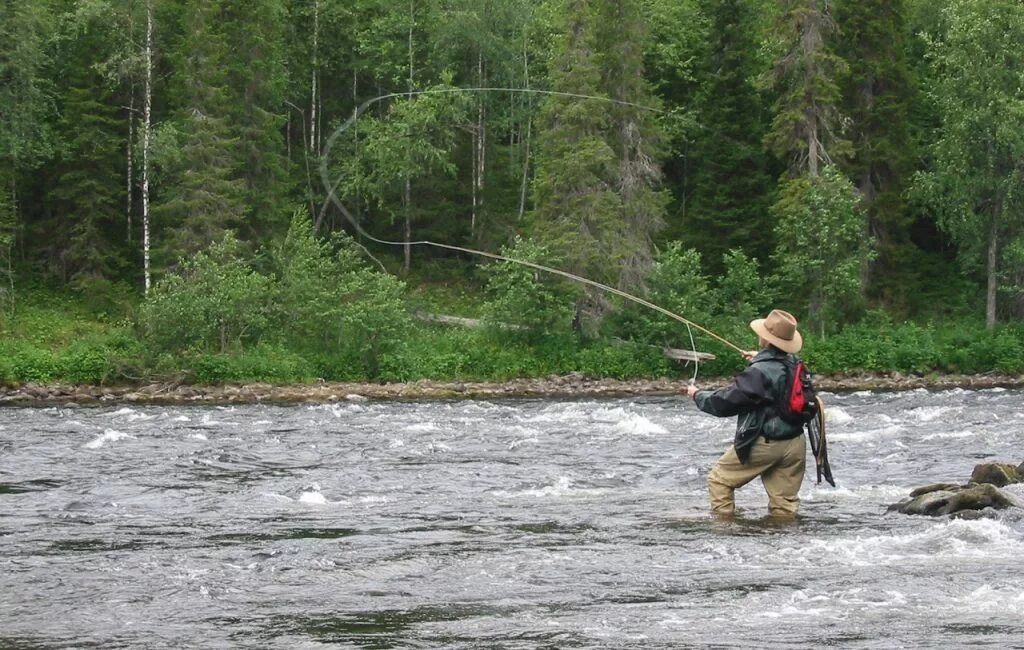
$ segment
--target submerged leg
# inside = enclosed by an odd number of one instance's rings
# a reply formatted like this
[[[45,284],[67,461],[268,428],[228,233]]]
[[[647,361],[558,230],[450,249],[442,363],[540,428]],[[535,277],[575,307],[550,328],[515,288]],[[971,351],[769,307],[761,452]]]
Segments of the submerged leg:
[[[742,464],[737,455],[734,447],[730,447],[721,457],[708,475],[708,485],[711,510],[713,514],[721,516],[732,516],[735,512],[735,506],[734,493],[736,489],[745,485],[758,476],[765,466],[752,463]],[[757,440],[756,445],[761,442]]]
[[[773,465],[762,474],[762,481],[769,498],[769,515],[779,517],[792,517],[796,514],[799,503],[798,494],[804,478],[806,450],[806,437],[802,435],[790,440],[772,442],[776,459]]]

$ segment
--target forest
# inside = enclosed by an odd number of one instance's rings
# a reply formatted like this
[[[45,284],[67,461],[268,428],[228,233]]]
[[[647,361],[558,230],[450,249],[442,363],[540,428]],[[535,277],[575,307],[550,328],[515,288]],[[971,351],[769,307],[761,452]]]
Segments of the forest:
[[[743,359],[704,334],[606,291],[475,251],[558,269],[647,300],[750,348],[749,321],[776,306],[796,313],[808,341],[805,354],[819,372],[1024,373],[1024,4],[1012,0],[4,0],[0,8],[0,375],[5,382],[117,382],[178,375],[193,382],[501,378],[569,373],[619,377],[663,376],[690,372],[662,355],[663,346],[715,353],[707,373],[731,373]],[[469,329],[437,322],[439,314],[480,324]]]

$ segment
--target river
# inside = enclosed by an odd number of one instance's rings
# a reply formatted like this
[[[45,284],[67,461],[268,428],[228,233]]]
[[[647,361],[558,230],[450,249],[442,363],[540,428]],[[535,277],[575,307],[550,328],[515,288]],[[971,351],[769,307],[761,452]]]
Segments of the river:
[[[716,522],[706,515],[706,474],[731,439],[732,422],[703,415],[686,399],[661,397],[627,399],[359,402],[299,406],[0,408],[0,648],[80,648],[581,648],[1024,647],[1024,510],[1012,509],[978,521],[935,519],[885,513],[912,487],[934,482],[965,482],[979,461],[1024,461],[1024,392],[1004,389],[828,395],[830,451],[838,488],[816,484],[809,465],[799,521],[782,526],[762,519],[767,500],[758,482],[737,493],[743,517],[733,522]],[[1024,501],[1020,485],[1007,489]]]

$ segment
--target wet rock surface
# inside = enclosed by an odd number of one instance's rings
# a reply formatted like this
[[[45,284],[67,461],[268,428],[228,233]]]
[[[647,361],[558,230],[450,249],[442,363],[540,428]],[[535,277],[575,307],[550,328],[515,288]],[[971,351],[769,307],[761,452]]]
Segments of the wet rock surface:
[[[975,466],[970,482],[963,485],[944,483],[928,485],[913,490],[907,498],[889,506],[888,511],[914,515],[939,516],[951,515],[962,518],[974,518],[982,516],[987,509],[998,510],[1023,506],[1012,495],[998,488],[1008,485],[1022,482],[1016,467],[1008,463],[986,463]]]
[[[183,404],[196,403],[323,402],[359,399],[456,399],[460,398],[608,396],[682,394],[688,382],[684,379],[656,379],[622,380],[591,378],[578,374],[541,378],[517,379],[501,382],[441,381],[422,380],[406,383],[343,383],[325,382],[289,385],[274,385],[262,383],[201,386],[173,381],[124,386],[46,385],[31,383],[0,388],[0,404],[17,405],[50,404],[73,405],[117,402]],[[1011,387],[1024,387],[1024,375],[950,375],[923,377],[893,373],[889,375],[840,375],[815,377],[819,390],[834,392],[847,392],[869,390],[892,390]],[[697,381],[700,388],[715,388],[727,384],[729,378],[709,378]]]

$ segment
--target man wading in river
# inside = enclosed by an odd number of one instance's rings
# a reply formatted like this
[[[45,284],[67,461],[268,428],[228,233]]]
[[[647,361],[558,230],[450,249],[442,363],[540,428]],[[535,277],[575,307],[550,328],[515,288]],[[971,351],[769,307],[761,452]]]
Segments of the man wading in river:
[[[780,415],[778,405],[783,403],[788,386],[787,381],[795,360],[792,356],[802,348],[802,341],[795,318],[786,311],[774,310],[765,318],[752,321],[750,326],[759,337],[760,351],[743,353],[751,365],[735,377],[732,384],[716,391],[700,390],[694,385],[688,386],[686,392],[703,412],[720,417],[738,416],[734,445],[722,455],[708,476],[711,509],[714,514],[730,518],[735,512],[734,491],[760,476],[769,498],[769,513],[773,516],[792,517],[796,513],[799,502],[798,495],[805,472],[806,442],[803,425],[789,422]]]

